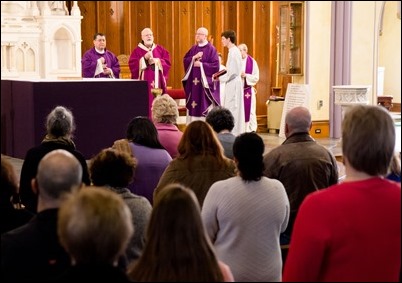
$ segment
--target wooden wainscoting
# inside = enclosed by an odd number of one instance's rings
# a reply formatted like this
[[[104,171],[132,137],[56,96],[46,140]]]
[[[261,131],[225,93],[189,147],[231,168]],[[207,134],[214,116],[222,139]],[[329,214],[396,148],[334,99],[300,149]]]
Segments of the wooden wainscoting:
[[[268,133],[267,122],[267,115],[257,115],[257,132],[260,133]]]
[[[328,120],[324,120],[322,121],[313,121],[312,123],[312,127],[310,131],[310,135],[315,138],[329,138],[329,133],[330,131],[329,126],[329,122]],[[267,133],[269,132],[267,126],[267,116],[265,115],[258,115],[257,118],[258,127],[257,132],[260,133]],[[279,134],[279,129],[275,132]]]
[[[392,112],[397,112],[401,113],[401,103],[393,103],[393,105],[391,109],[389,110]]]
[[[312,127],[310,131],[310,135],[315,138],[329,138],[330,135],[329,134],[330,131],[329,126],[329,121],[325,120],[321,121],[313,121],[312,123]]]

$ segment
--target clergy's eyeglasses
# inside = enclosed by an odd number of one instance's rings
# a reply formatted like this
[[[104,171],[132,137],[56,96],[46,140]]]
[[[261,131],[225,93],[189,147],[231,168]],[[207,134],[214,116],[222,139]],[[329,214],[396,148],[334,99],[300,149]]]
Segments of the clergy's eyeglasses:
[[[196,33],[196,35],[204,35],[206,34],[200,33]]]

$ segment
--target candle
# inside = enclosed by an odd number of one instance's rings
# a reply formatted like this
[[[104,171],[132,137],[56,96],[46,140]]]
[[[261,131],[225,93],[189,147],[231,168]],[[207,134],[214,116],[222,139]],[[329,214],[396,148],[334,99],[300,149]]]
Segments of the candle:
[[[159,88],[159,68],[157,62],[155,62],[155,88]]]

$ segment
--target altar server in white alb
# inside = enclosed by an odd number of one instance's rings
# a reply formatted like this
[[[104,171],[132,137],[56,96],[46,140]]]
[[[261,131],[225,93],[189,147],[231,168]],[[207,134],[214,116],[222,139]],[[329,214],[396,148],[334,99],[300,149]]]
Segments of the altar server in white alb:
[[[238,45],[238,47],[241,53],[242,59],[242,71],[241,76],[243,84],[244,90],[244,108],[245,114],[246,132],[257,131],[256,102],[256,91],[255,86],[259,80],[259,70],[258,65],[255,59],[248,54],[248,48],[246,44],[242,43]]]

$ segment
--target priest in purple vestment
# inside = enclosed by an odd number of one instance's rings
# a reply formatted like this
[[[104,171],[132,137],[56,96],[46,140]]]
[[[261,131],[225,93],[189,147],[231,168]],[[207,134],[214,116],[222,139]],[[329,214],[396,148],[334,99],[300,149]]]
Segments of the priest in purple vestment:
[[[129,59],[129,66],[131,73],[131,79],[138,79],[148,81],[149,91],[149,117],[152,118],[151,108],[154,97],[150,89],[162,89],[162,93],[167,93],[167,83],[169,72],[171,65],[169,52],[163,47],[154,43],[154,38],[152,30],[149,28],[144,28],[141,33],[142,40],[132,52]]]
[[[110,51],[106,49],[106,36],[102,33],[95,33],[93,43],[94,47],[85,52],[83,56],[81,61],[82,67],[82,78],[119,78],[120,72],[120,65],[118,59],[115,54]]]
[[[213,81],[212,76],[215,73],[219,71],[220,66],[218,53],[215,47],[207,40],[208,34],[208,30],[202,26],[196,33],[196,42],[185,55],[183,60],[184,64],[184,68],[186,73],[182,81],[186,95],[186,106],[188,111],[187,120],[187,124],[195,120],[204,120],[210,108],[215,106],[220,105],[219,80]]]

